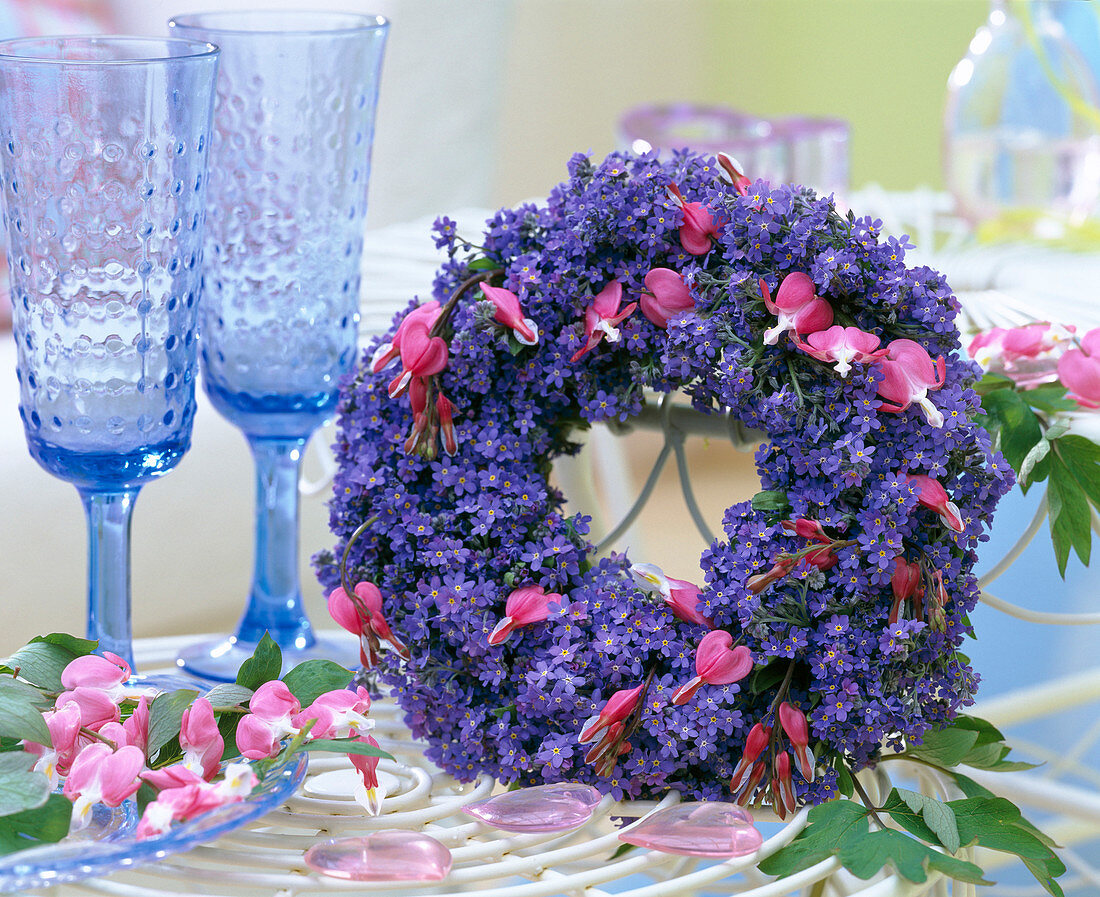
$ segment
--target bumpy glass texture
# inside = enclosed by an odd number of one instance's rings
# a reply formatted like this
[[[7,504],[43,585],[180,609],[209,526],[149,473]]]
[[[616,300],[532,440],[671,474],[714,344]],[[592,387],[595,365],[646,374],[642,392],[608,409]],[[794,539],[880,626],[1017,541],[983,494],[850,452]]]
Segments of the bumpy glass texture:
[[[113,488],[138,485],[172,468],[189,445],[193,415],[201,261],[205,157],[209,151],[209,98],[217,56],[110,64],[118,50],[102,39],[68,63],[0,59],[0,156],[20,385],[20,410],[32,456],[49,472],[82,486]],[[151,51],[162,57],[175,42],[161,42]]]
[[[177,29],[186,36],[215,41],[224,51],[217,91],[202,329],[204,384],[220,411],[251,434],[289,436],[306,435],[333,411],[338,379],[353,363],[357,341],[360,266],[378,77],[385,28],[338,28],[329,32],[263,33],[218,30],[220,16],[213,15]]]

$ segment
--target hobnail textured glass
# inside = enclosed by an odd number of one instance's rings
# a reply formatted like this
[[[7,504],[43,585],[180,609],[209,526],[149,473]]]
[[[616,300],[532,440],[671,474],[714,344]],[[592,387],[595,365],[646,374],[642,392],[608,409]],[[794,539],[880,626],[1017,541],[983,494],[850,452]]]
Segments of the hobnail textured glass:
[[[22,418],[31,455],[51,474],[74,483],[82,495],[89,522],[89,637],[99,639],[101,647],[130,658],[129,525],[133,501],[142,484],[172,469],[189,446],[193,415],[207,154],[218,52],[212,45],[179,40],[97,37],[28,39],[0,42],[0,156]]]
[[[203,384],[217,410],[245,432],[257,464],[256,562],[248,605],[236,635],[225,642],[188,649],[180,662],[193,675],[230,680],[266,630],[281,645],[288,666],[316,654],[354,662],[356,649],[318,643],[303,606],[298,573],[298,473],[302,452],[311,433],[334,413],[340,377],[352,367],[357,349],[359,278],[378,80],[388,23],[379,17],[339,13],[264,11],[185,15],[169,22],[174,33],[219,44],[223,54],[217,91],[201,329]]]

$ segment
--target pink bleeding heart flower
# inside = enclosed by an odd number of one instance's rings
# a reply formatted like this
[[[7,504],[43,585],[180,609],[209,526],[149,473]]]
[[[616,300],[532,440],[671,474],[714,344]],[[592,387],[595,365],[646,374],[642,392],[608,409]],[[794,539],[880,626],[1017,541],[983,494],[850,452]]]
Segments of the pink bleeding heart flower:
[[[663,601],[678,619],[713,629],[713,620],[703,615],[698,608],[699,587],[690,582],[666,576],[658,565],[648,564],[632,564],[630,570],[635,583],[652,594],[660,595]]]
[[[768,286],[762,277],[759,282],[762,297],[769,312],[777,316],[778,320],[775,326],[765,330],[763,341],[768,345],[776,345],[781,334],[789,331],[796,335],[812,333],[828,328],[833,322],[833,309],[827,301],[816,296],[814,283],[808,275],[802,272],[792,272],[783,279],[773,302]]]
[[[813,541],[830,543],[833,541],[824,531],[819,521],[803,518],[797,518],[793,520],[783,520],[782,525],[785,532]]]
[[[530,585],[513,590],[506,599],[505,616],[497,624],[488,638],[488,644],[494,646],[507,641],[513,631],[521,627],[546,620],[550,614],[552,605],[559,606],[562,599],[562,595],[555,593],[546,593],[542,585]]]
[[[845,378],[850,371],[853,362],[863,364],[878,360],[885,355],[886,350],[879,348],[880,340],[877,336],[855,327],[844,327],[840,325],[834,325],[828,329],[811,333],[804,342],[796,336],[795,343],[799,349],[820,361],[828,363],[835,362],[835,371]]]
[[[1076,328],[1048,322],[1040,322],[1013,328],[994,328],[975,335],[967,349],[969,356],[986,371],[1009,376],[1019,388],[1028,389],[1058,380],[1057,362],[1071,346]]]
[[[74,702],[68,702],[43,714],[46,725],[50,735],[51,747],[29,742],[23,742],[27,752],[38,756],[33,769],[45,775],[50,783],[51,787],[56,787],[68,771],[73,760],[81,748],[91,740],[87,737],[81,735],[81,708]]]
[[[511,329],[517,341],[528,346],[537,344],[539,338],[537,325],[533,320],[524,316],[516,294],[503,288],[495,287],[482,283],[481,288],[487,299],[493,303],[496,308],[494,316],[495,321]]]
[[[958,508],[950,499],[943,485],[937,480],[925,475],[906,474],[906,478],[908,483],[918,497],[919,504],[937,513],[946,526],[953,531],[961,533],[966,528]]]
[[[798,768],[804,779],[808,782],[814,781],[816,761],[808,746],[809,738],[808,723],[804,714],[787,702],[782,702],[779,707],[778,714],[781,725],[790,742]]]
[[[70,690],[83,686],[110,691],[125,683],[131,676],[131,669],[126,659],[105,650],[102,655],[92,654],[76,658],[67,664],[62,673],[61,679],[63,687]]]
[[[640,685],[634,688],[618,690],[608,699],[600,710],[583,724],[579,737],[579,744],[586,744],[594,740],[601,731],[618,722],[625,720],[637,707],[645,685]]]
[[[407,647],[392,632],[382,610],[382,597],[379,589],[372,583],[363,580],[353,588],[355,599],[350,598],[342,587],[335,588],[330,594],[328,600],[328,610],[334,621],[344,629],[360,637],[360,648],[361,660],[365,668],[373,668],[377,659],[375,650],[378,641],[387,642],[401,656],[407,659],[410,655]]]
[[[572,363],[577,361],[596,346],[606,336],[608,342],[616,343],[622,338],[617,326],[637,308],[637,302],[629,303],[623,311],[619,311],[622,295],[622,282],[612,280],[594,298],[586,310],[584,327],[586,342],[571,358]]]
[[[1100,407],[1100,327],[1087,332],[1080,342],[1080,348],[1068,349],[1058,361],[1057,370],[1061,382],[1067,389],[1070,397],[1083,407],[1095,409]]]
[[[385,791],[381,788],[377,773],[377,769],[380,759],[376,756],[367,756],[360,754],[352,753],[347,756],[354,767],[359,773],[360,777],[353,791],[353,795],[357,802],[372,816],[377,815],[381,812],[382,802],[385,796]],[[379,743],[371,736],[363,735],[355,739],[377,748]]]
[[[74,760],[64,785],[62,793],[73,801],[73,817],[75,828],[85,827],[90,819],[90,810],[97,803],[103,803],[111,807],[117,807],[137,791],[141,784],[139,774],[144,767],[145,759],[143,752],[135,746],[123,746],[116,751],[103,742],[94,742],[83,749]]]
[[[690,290],[679,273],[669,268],[654,268],[645,275],[644,282],[648,292],[643,292],[640,298],[640,304],[643,315],[659,328],[666,329],[670,319],[694,308],[694,300],[691,295]]]
[[[97,733],[106,724],[120,721],[120,711],[117,700],[110,692],[92,686],[78,686],[72,690],[61,693],[56,700],[55,707],[61,707],[70,702],[76,703],[80,709],[82,726]]]
[[[367,718],[371,704],[369,692],[360,685],[355,692],[345,689],[334,690],[318,696],[311,705],[294,716],[292,723],[301,730],[310,719],[315,721],[309,733],[309,739],[330,739],[364,735],[374,727],[374,721]]]
[[[687,202],[676,184],[669,184],[668,195],[682,212],[683,220],[678,231],[684,250],[693,255],[703,255],[711,249],[712,243],[718,237],[716,221],[706,207],[697,202]]]
[[[924,347],[909,339],[897,339],[888,344],[885,356],[879,362],[883,375],[882,381],[877,384],[877,394],[884,400],[880,405],[880,410],[892,413],[901,413],[915,403],[921,408],[929,424],[934,427],[942,427],[945,418],[928,397],[928,393],[942,387],[945,381],[945,361],[942,355],[934,363]]]
[[[183,763],[201,773],[205,781],[210,781],[216,775],[224,750],[224,740],[219,730],[212,706],[206,698],[200,696],[183,713],[179,737],[180,745],[184,752]]]
[[[447,343],[443,338],[430,336],[430,327],[422,318],[409,323],[402,336],[400,355],[403,367],[401,373],[392,380],[388,388],[388,393],[391,398],[399,397],[408,387],[413,377],[427,377],[441,372],[447,365],[449,354]]]
[[[200,773],[189,767],[181,761],[159,769],[147,769],[141,773],[142,780],[149,783],[158,790],[164,790],[180,788],[194,784],[199,784],[205,781]]]
[[[696,652],[695,663],[697,675],[675,691],[670,699],[673,705],[682,705],[691,699],[703,684],[722,685],[736,682],[743,678],[753,669],[753,658],[750,650],[743,645],[732,648],[733,639],[731,634],[722,630],[715,630],[706,634],[700,642]]]
[[[457,442],[453,419],[454,406],[441,391],[437,394],[436,407],[443,447],[447,454],[453,456],[457,450]]]
[[[263,683],[255,692],[249,702],[250,713],[245,715],[239,722],[236,735],[236,742],[241,755],[249,759],[259,759],[271,757],[278,753],[282,739],[299,731],[292,719],[301,709],[299,702],[281,679]]]
[[[216,783],[208,783],[200,778],[166,788],[159,793],[156,799],[147,806],[137,828],[136,835],[139,840],[167,832],[174,822],[188,820],[215,808],[242,801],[249,796],[258,780],[250,766],[245,763],[233,763],[226,767],[223,780]]]
[[[129,717],[123,722],[109,722],[102,726],[98,731],[100,735],[112,742],[117,746],[128,745],[133,745],[146,752],[148,740],[149,712],[149,698],[143,695]]]
[[[776,560],[768,571],[750,576],[747,580],[745,586],[748,591],[754,594],[759,594],[770,585],[786,576],[793,569],[795,561],[791,558],[781,558]]]
[[[732,774],[729,786],[731,793],[737,794],[742,791],[753,776],[756,765],[761,754],[770,741],[772,730],[761,722],[757,722],[752,728],[746,738],[745,747],[742,755]]]
[[[786,751],[777,753],[774,763],[772,778],[772,809],[781,820],[785,819],[787,814],[795,812],[797,805],[791,774],[791,761],[790,756]]]
[[[409,312],[397,327],[392,341],[381,345],[373,355],[370,366],[373,373],[378,373],[387,367],[399,357],[404,334],[410,325],[418,321],[424,322],[429,328],[434,324],[440,314],[440,303],[435,300],[430,300]]]
[[[739,162],[724,152],[717,153],[717,159],[735,190],[741,196],[746,196],[752,181],[743,172]]]

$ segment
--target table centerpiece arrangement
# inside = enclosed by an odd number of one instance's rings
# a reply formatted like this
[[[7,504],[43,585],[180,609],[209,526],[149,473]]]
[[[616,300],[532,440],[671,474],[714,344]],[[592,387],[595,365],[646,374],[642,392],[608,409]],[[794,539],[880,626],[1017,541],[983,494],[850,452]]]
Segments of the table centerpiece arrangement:
[[[361,637],[363,663],[390,687],[431,760],[464,781],[485,773],[517,786],[581,782],[619,799],[654,797],[675,789],[686,799],[768,808],[782,819],[808,805],[810,824],[792,843],[760,864],[767,874],[786,875],[833,856],[862,879],[887,866],[916,883],[935,870],[961,881],[986,883],[966,849],[975,844],[1018,854],[1052,895],[1063,867],[1047,837],[957,767],[1017,770],[997,729],[959,711],[972,701],[978,679],[959,650],[978,591],[972,565],[998,500],[1014,484],[1014,472],[982,425],[977,366],[961,353],[954,296],[940,274],[905,264],[906,239],[880,238],[880,222],[839,213],[831,201],[803,188],[749,181],[731,159],[678,152],[669,157],[614,153],[600,163],[578,154],[546,203],[498,211],[477,240],[458,234],[452,220],[436,221],[437,244],[449,252],[428,302],[414,302],[370,349],[342,392],[331,520],[339,544],[315,558],[336,621]],[[572,436],[595,422],[627,420],[642,408],[647,391],[683,390],[704,413],[727,413],[767,436],[756,455],[762,490],[725,512],[724,536],[703,552],[698,583],[676,580],[627,553],[595,557],[585,516],[562,513],[565,497],[548,480],[553,458],[580,450]],[[898,758],[939,770],[959,793],[949,801],[898,788],[876,802],[858,774]]]

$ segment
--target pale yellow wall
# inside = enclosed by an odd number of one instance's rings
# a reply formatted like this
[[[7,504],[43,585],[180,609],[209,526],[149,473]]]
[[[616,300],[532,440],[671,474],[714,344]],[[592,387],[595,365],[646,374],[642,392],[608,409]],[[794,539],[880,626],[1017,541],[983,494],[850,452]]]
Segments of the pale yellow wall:
[[[940,186],[939,133],[948,75],[989,11],[985,0],[598,0],[528,0],[517,5],[514,34],[508,54],[494,203],[508,203],[541,193],[563,175],[565,159],[578,148],[603,153],[615,147],[615,123],[623,110],[645,101],[678,100],[725,103],[763,116],[800,113],[845,117],[852,122],[852,184],[876,181],[898,190],[925,184]]]

